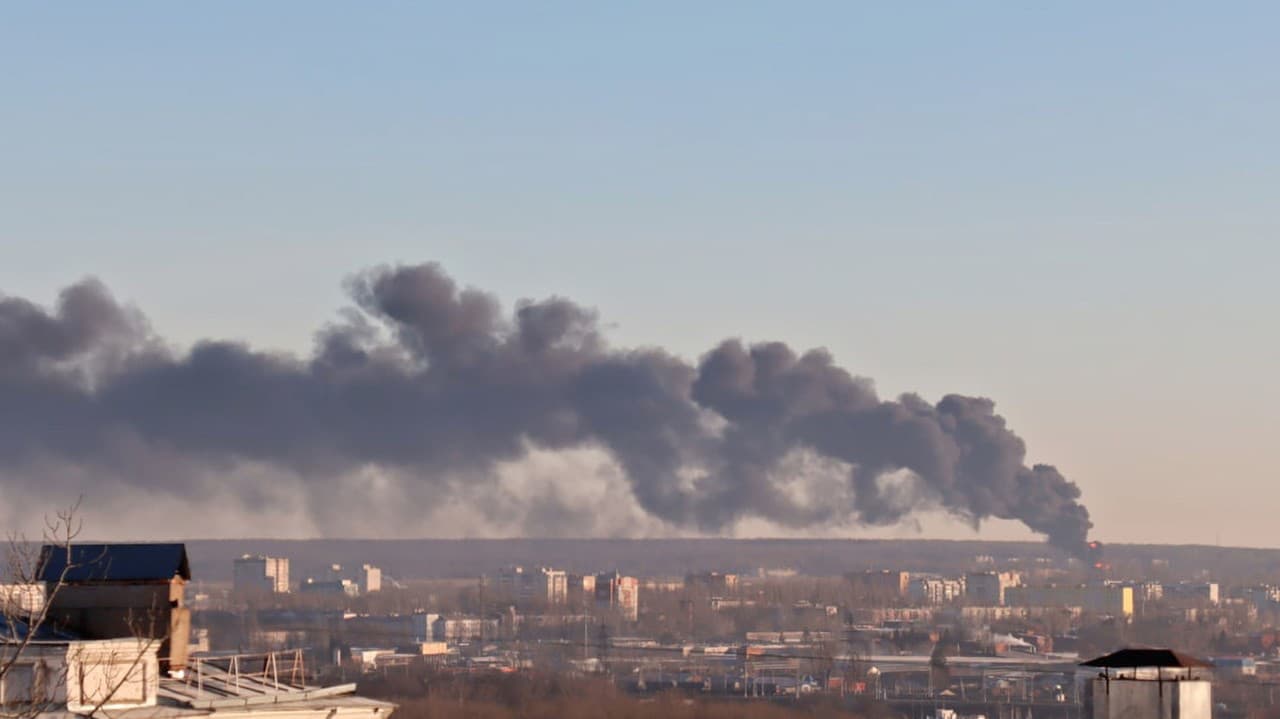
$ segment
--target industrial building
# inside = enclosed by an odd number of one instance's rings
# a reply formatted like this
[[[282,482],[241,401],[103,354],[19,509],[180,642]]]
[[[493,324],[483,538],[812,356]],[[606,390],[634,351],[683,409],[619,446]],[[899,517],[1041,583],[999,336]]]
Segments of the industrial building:
[[[290,591],[289,568],[289,559],[285,558],[246,554],[234,560],[233,589],[238,594],[255,594],[286,593]]]

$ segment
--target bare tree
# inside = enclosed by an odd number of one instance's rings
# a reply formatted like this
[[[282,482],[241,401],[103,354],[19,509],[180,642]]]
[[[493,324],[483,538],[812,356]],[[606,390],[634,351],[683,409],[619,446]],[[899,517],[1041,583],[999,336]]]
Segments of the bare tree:
[[[123,697],[131,687],[141,678],[155,660],[154,648],[166,639],[168,632],[156,632],[157,612],[153,610],[128,619],[132,636],[116,640],[78,641],[55,626],[48,616],[56,598],[77,570],[100,561],[102,557],[76,557],[73,544],[82,531],[80,500],[46,518],[41,543],[32,542],[20,533],[10,533],[0,590],[0,719],[31,719],[74,699],[78,712],[86,716],[104,715],[104,709]],[[48,567],[61,565],[55,576],[49,576]]]
[[[26,695],[31,698],[24,703],[5,695],[0,703],[0,716],[32,716],[46,710],[48,702],[40,699],[50,695],[49,689],[53,683],[49,665],[43,659],[29,663],[22,660],[32,653],[33,646],[43,636],[57,636],[47,626],[49,609],[53,599],[65,584],[67,576],[76,568],[71,556],[71,546],[83,527],[78,515],[80,499],[51,516],[46,515],[43,533],[43,545],[31,542],[24,535],[15,532],[9,535],[2,597],[0,603],[3,619],[2,635],[0,639],[0,693]],[[43,572],[42,556],[43,546],[51,546],[67,553],[66,561],[59,576],[50,581],[41,576]]]

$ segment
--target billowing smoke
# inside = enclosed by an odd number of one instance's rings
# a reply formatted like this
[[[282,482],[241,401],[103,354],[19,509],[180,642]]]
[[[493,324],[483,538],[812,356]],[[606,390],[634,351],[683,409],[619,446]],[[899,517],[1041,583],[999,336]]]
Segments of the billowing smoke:
[[[315,489],[305,501],[316,512],[350,478],[374,471],[439,497],[482,497],[497,464],[519,460],[533,450],[603,449],[620,466],[630,495],[646,516],[674,530],[716,532],[753,518],[796,529],[847,524],[885,525],[903,522],[923,510],[943,510],[976,526],[987,518],[1015,519],[1073,554],[1083,553],[1090,522],[1078,488],[1051,466],[1025,464],[1025,448],[987,399],[950,395],[933,404],[913,395],[880,400],[870,381],[848,374],[822,349],[798,354],[783,343],[746,344],[729,339],[705,354],[695,366],[658,349],[619,349],[607,345],[594,312],[561,298],[521,302],[507,314],[491,294],[459,286],[435,264],[376,268],[350,278],[351,308],[317,335],[315,350],[306,358],[261,352],[237,343],[209,341],[177,353],[153,336],[142,314],[117,303],[103,285],[89,280],[66,288],[51,311],[18,298],[0,298],[0,482],[11,486],[49,484],[52,465],[67,484],[107,480],[179,498],[243,467],[290,473]],[[233,485],[246,504],[270,496],[270,479]],[[525,510],[556,514],[545,493],[527,498]]]

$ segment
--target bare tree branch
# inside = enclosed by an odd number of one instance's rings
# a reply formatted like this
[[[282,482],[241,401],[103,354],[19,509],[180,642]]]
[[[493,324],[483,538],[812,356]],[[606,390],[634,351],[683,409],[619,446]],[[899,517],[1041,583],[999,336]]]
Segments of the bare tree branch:
[[[0,610],[4,625],[0,638],[0,692],[10,686],[19,669],[30,667],[31,675],[23,688],[27,696],[17,702],[8,697],[0,705],[0,719],[32,719],[70,699],[71,680],[75,680],[78,699],[89,708],[81,712],[86,716],[105,715],[105,711],[141,669],[145,699],[146,668],[155,649],[170,637],[169,627],[158,633],[156,625],[160,615],[157,607],[150,608],[143,617],[127,616],[133,642],[125,655],[115,648],[105,654],[97,650],[103,642],[61,639],[49,614],[56,599],[79,569],[100,564],[107,554],[105,549],[97,557],[77,557],[73,547],[84,526],[80,514],[83,497],[44,518],[43,542],[39,546],[17,532],[9,534],[3,574],[0,578]],[[67,646],[61,657],[49,654],[44,647]],[[56,576],[48,577],[48,568],[58,565],[57,559],[63,560]],[[38,588],[43,601],[34,606],[32,600]],[[84,680],[91,675],[95,684],[87,688]],[[92,697],[85,697],[86,689],[94,692]],[[155,683],[160,679],[157,667]]]

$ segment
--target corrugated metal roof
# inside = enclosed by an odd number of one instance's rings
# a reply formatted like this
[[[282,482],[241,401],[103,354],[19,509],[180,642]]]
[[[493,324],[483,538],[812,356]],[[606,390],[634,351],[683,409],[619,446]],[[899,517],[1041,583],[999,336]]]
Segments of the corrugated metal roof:
[[[1145,668],[1150,667],[1183,668],[1212,667],[1210,663],[1187,654],[1168,649],[1134,648],[1127,648],[1082,663],[1081,666],[1109,668]]]
[[[184,543],[146,543],[128,544],[112,543],[108,544],[78,544],[68,547],[46,544],[42,549],[40,567],[40,579],[47,582],[56,582],[61,577],[69,583],[113,581],[167,581],[177,576],[189,581],[190,569]]]

